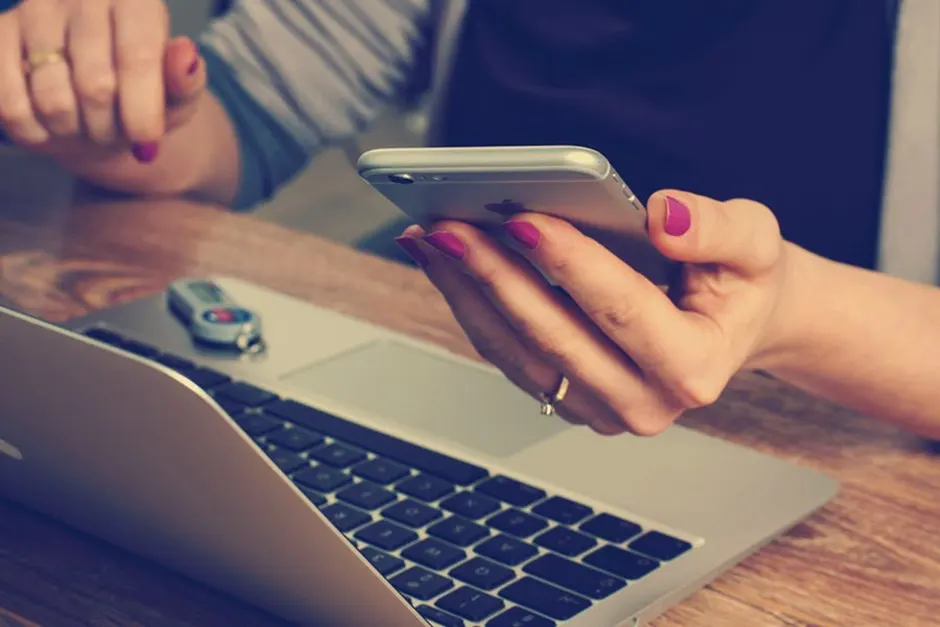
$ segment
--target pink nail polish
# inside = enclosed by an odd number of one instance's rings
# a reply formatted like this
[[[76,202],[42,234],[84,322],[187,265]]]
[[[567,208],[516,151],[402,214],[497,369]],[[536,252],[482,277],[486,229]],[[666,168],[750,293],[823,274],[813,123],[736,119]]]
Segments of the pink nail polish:
[[[666,201],[666,211],[664,225],[664,229],[666,233],[672,236],[680,236],[685,234],[689,229],[691,225],[691,214],[689,208],[682,202],[668,195]]]
[[[405,236],[396,238],[396,242],[409,256],[419,267],[423,268],[427,266],[429,262],[428,258],[414,239],[415,238]]]
[[[137,161],[144,163],[152,163],[156,158],[159,151],[159,144],[156,142],[148,142],[146,143],[135,143],[132,147],[132,153]]]
[[[439,251],[450,257],[458,260],[463,259],[466,253],[466,248],[459,238],[451,233],[442,231],[433,233],[425,237],[425,241]]]
[[[527,249],[533,250],[537,248],[540,242],[541,236],[539,232],[535,226],[528,222],[522,221],[509,221],[504,224],[505,229],[514,240]]]

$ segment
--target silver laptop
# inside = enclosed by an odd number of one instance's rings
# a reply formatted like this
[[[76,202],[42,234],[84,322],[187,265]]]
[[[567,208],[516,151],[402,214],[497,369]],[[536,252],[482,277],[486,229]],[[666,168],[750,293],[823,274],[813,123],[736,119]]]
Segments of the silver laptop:
[[[159,294],[69,323],[68,330],[0,309],[0,491],[15,500],[288,619],[302,624],[401,627],[433,624],[511,627],[640,625],[657,616],[825,504],[837,490],[835,481],[814,471],[677,426],[656,438],[604,437],[540,414],[538,403],[517,390],[492,369],[372,325],[239,280],[221,278],[216,284],[262,316],[266,346],[261,353],[234,355],[198,347]]]

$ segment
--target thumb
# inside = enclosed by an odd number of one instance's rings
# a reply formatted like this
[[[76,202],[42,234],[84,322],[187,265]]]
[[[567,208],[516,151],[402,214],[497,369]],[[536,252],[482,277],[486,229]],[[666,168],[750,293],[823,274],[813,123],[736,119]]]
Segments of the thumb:
[[[710,198],[676,190],[661,190],[652,196],[647,205],[648,216],[647,229],[654,246],[667,257],[676,261],[699,264],[716,264],[733,269],[742,274],[751,275],[763,273],[776,263],[781,253],[783,242],[777,220],[769,209],[759,203],[747,200],[716,201]]]
[[[178,37],[167,44],[164,57],[164,71],[168,104],[172,107],[181,107],[192,103],[201,95],[205,87],[207,77],[205,64],[195,43],[187,37]]]

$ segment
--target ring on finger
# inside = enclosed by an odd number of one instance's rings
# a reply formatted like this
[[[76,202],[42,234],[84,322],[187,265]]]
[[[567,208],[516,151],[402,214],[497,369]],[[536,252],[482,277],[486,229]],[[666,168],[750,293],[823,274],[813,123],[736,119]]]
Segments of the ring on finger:
[[[61,63],[68,63],[63,49],[54,51],[45,51],[32,53],[28,54],[24,60],[24,72],[27,76],[31,75],[44,66]]]
[[[548,393],[544,393],[540,395],[541,405],[541,414],[547,416],[555,414],[556,410],[555,405],[563,401],[567,394],[570,383],[568,379],[565,375],[561,375],[558,383],[552,392]]]

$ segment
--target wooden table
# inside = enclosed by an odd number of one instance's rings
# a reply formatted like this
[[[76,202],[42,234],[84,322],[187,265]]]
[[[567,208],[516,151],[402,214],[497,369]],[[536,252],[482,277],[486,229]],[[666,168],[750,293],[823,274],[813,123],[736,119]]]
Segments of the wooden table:
[[[660,619],[657,626],[759,627],[785,625],[892,626],[940,625],[940,459],[931,456],[917,438],[802,395],[764,378],[749,374],[734,381],[719,404],[686,417],[684,424],[828,472],[843,481],[843,490],[830,506]],[[174,201],[132,202],[44,197],[45,190],[13,191],[0,191],[0,302],[57,321],[156,291],[181,274],[223,273],[237,276],[472,354],[446,307],[420,273],[315,238],[210,207]],[[0,501],[0,609],[0,625],[191,626],[280,625],[278,620],[9,502]]]

